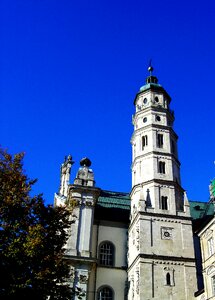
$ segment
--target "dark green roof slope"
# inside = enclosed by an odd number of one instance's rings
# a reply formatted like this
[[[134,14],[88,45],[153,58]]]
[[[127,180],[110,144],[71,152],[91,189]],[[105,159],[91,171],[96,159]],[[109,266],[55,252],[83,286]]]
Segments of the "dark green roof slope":
[[[131,203],[130,197],[130,193],[101,190],[95,210],[95,216],[97,220],[106,220],[122,222],[129,222],[130,207]],[[201,223],[209,217],[214,215],[214,204],[211,202],[189,201],[190,207],[190,211],[192,219],[197,223]]]
[[[106,207],[110,207],[119,208],[123,209],[130,210],[130,197],[129,193],[118,192],[108,191],[101,191],[101,193],[98,200],[98,204],[101,206]]]
[[[214,204],[211,202],[206,202],[190,201],[189,204],[190,204],[190,208],[191,216],[193,220],[192,222],[193,228],[193,230],[196,234],[213,218],[214,214]]]
[[[214,204],[211,202],[205,202],[193,201],[189,201],[190,206],[190,210],[191,216],[194,220],[202,218],[206,216],[213,215],[214,213]]]
[[[126,223],[127,227],[129,222],[130,208],[130,198],[129,193],[118,192],[108,191],[102,190],[95,208],[95,219],[98,220],[105,220],[117,222],[121,222]]]

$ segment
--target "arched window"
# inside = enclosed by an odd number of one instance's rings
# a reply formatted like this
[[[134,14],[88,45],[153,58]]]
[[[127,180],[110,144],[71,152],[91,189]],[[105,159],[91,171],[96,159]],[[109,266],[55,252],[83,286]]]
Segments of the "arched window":
[[[98,292],[97,300],[112,300],[114,299],[114,295],[113,291],[110,287],[106,286],[104,287],[102,287]]]
[[[167,286],[173,286],[175,285],[174,274],[175,270],[171,267],[165,267],[164,270],[165,271],[164,274],[164,285]]]
[[[106,241],[106,242],[101,243],[99,249],[99,262],[101,265],[108,266],[113,266],[114,264],[114,245],[110,242]]]
[[[166,275],[166,285],[171,285],[171,279],[169,271]]]

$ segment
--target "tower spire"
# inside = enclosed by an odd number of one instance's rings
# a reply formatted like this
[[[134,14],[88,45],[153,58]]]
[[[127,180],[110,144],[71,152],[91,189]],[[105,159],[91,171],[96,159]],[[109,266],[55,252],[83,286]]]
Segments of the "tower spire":
[[[149,65],[148,69],[150,76],[152,76],[152,73],[154,69],[152,66],[152,59],[150,59],[149,64]]]
[[[150,59],[149,63],[148,72],[149,70],[149,75],[146,80],[146,82],[147,84],[152,83],[157,84],[158,82],[158,81],[157,77],[152,75],[152,73],[154,69],[152,66],[152,59]]]

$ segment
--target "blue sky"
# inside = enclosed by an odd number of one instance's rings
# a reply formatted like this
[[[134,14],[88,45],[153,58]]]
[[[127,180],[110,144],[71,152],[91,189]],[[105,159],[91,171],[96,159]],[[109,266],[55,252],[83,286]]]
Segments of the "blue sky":
[[[79,167],[79,161],[86,156],[91,159],[97,186],[108,190],[129,192],[131,188],[131,149],[130,140],[133,129],[131,121],[134,112],[133,101],[136,94],[145,81],[149,60],[153,59],[154,73],[172,98],[171,108],[175,111],[175,130],[179,137],[178,145],[181,168],[182,185],[191,200],[207,201],[209,197],[208,185],[215,176],[214,154],[215,142],[214,134],[215,98],[214,92],[215,82],[215,1],[200,1],[134,0],[130,1],[112,0],[107,1],[39,0],[8,0],[0,2],[0,97],[1,107],[0,130],[0,145],[13,153],[24,151],[26,153],[24,166],[29,178],[39,178],[33,192],[43,193],[47,203],[53,203],[53,197],[59,186],[60,167],[65,155],[71,154],[75,162],[71,175],[72,181]]]

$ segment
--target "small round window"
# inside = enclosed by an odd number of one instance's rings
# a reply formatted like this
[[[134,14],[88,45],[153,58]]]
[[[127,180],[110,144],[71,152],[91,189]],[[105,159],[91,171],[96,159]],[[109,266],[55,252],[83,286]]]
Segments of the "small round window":
[[[161,121],[161,118],[158,114],[156,117],[156,121]]]
[[[144,98],[143,103],[146,104],[147,102],[147,98]]]
[[[148,122],[147,121],[147,117],[144,117],[143,120],[144,123]]]
[[[154,98],[155,102],[159,102],[159,98],[157,96]]]

